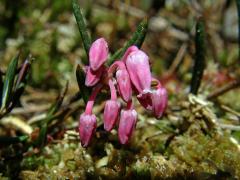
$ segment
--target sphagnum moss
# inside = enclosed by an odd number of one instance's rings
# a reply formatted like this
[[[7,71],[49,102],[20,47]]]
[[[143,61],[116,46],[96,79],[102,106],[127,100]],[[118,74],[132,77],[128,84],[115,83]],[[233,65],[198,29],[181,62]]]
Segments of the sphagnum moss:
[[[215,114],[213,113],[211,105],[197,97],[190,97],[190,100],[183,103],[182,110],[177,112],[178,118],[183,119],[179,116],[185,116],[181,123],[185,123],[189,120],[187,128],[181,129],[182,126],[178,126],[179,131],[172,131],[176,134],[167,144],[162,138],[148,139],[145,138],[159,131],[155,124],[145,128],[139,127],[136,128],[136,135],[127,147],[120,148],[116,140],[109,142],[105,142],[99,137],[94,143],[101,144],[101,148],[96,145],[92,146],[87,149],[82,148],[77,137],[74,139],[67,136],[58,144],[48,144],[40,156],[47,162],[58,154],[60,156],[49,165],[42,163],[38,165],[36,169],[31,171],[22,169],[21,176],[23,179],[32,177],[37,178],[46,177],[55,179],[57,178],[68,177],[85,179],[90,178],[123,178],[127,179],[132,178],[145,178],[149,179],[170,178],[174,179],[181,178],[195,178],[208,179],[221,177],[230,178],[240,178],[240,152],[239,147],[231,138],[230,134],[219,128]],[[164,148],[157,152],[159,144],[163,144]],[[166,123],[167,129],[171,129],[172,123]],[[148,123],[147,118],[138,126],[144,126],[144,123]],[[166,120],[172,122],[171,118]],[[137,135],[142,133],[142,137]],[[139,139],[142,143],[138,143]]]

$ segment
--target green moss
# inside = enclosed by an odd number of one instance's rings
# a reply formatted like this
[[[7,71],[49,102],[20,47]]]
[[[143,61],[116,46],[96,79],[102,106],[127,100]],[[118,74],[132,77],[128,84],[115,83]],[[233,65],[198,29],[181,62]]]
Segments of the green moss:
[[[134,178],[139,179],[178,178],[195,178],[208,179],[221,177],[232,178],[240,178],[240,156],[239,145],[234,142],[230,134],[220,129],[212,118],[216,118],[210,108],[197,103],[197,99],[192,99],[190,103],[185,103],[181,112],[177,112],[179,118],[185,120],[173,125],[171,118],[153,124],[145,127],[148,120],[146,119],[141,122],[143,127],[137,128],[133,138],[128,146],[122,147],[115,143],[110,143],[100,137],[92,142],[94,144],[87,149],[82,148],[78,140],[74,141],[66,139],[57,144],[49,144],[38,158],[32,159],[25,158],[23,162],[30,162],[36,170],[30,172],[36,174],[33,176],[44,177],[55,179],[64,177],[83,178],[95,178],[100,177],[104,179],[117,179],[121,178],[130,179]],[[21,177],[29,176],[30,171],[21,171]],[[41,162],[43,157],[44,163]]]

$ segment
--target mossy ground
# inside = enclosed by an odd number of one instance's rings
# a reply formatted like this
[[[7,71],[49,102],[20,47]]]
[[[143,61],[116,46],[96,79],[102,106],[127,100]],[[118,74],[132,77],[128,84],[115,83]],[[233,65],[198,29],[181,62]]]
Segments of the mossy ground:
[[[83,179],[93,178],[98,179],[130,179],[134,178],[139,179],[192,179],[216,179],[221,178],[232,179],[236,179],[240,178],[240,147],[236,140],[234,140],[228,132],[221,129],[218,125],[218,120],[210,107],[207,105],[200,104],[194,99],[193,102],[185,101],[178,112],[173,112],[170,117],[166,116],[164,120],[158,121],[151,119],[145,119],[138,124],[130,145],[120,146],[116,139],[117,134],[113,132],[107,135],[99,131],[89,148],[82,148],[79,142],[78,135],[73,131],[66,132],[64,140],[51,143],[44,147],[43,152],[35,157],[27,156],[22,160],[20,177],[24,179],[63,179],[67,178],[74,179],[76,178]],[[174,121],[172,116],[176,116],[179,122]],[[34,166],[34,170],[29,170]],[[194,95],[188,98],[194,98]]]

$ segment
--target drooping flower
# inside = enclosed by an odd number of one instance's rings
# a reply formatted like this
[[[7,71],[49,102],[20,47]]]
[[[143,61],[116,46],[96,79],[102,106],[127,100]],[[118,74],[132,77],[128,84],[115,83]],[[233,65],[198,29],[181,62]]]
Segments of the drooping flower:
[[[111,100],[106,101],[104,109],[104,113],[103,117],[104,121],[104,129],[107,131],[111,131],[116,123],[117,122],[120,109],[120,104],[117,100],[117,97],[116,90],[113,83],[111,79],[109,81],[109,85],[111,93]]]
[[[125,110],[122,110],[121,112],[119,124],[118,133],[119,140],[121,144],[126,144],[128,143],[130,138],[131,138],[133,132],[136,125],[137,117],[137,112],[133,109],[129,109]]]
[[[79,134],[81,143],[83,147],[87,147],[89,144],[92,138],[92,137],[96,130],[97,125],[96,116],[93,114],[92,113],[93,105],[96,97],[99,91],[101,90],[102,86],[103,85],[98,85],[93,91],[87,103],[85,111],[80,117],[79,122]]]
[[[117,122],[120,109],[120,103],[116,100],[108,100],[105,105],[103,118],[104,120],[104,129],[107,131],[111,131],[116,123]]]
[[[118,85],[119,92],[123,100],[126,102],[130,101],[132,98],[132,91],[130,78],[128,73],[126,69],[124,68],[125,69],[121,69],[117,70],[116,74],[116,78]]]
[[[126,66],[129,74],[130,76],[131,81],[139,93],[143,92],[143,90],[149,90],[151,85],[151,75],[149,63],[149,59],[147,55],[142,51],[141,50],[137,50],[132,52],[131,52],[127,58],[126,62]]]
[[[108,51],[108,45],[104,38],[100,38],[98,39],[92,43],[92,44],[89,51],[89,57],[90,67],[93,71],[97,71],[106,61],[108,56],[109,49]]]
[[[83,147],[87,147],[89,144],[91,140],[93,135],[95,132],[97,124],[96,117],[95,115],[91,114],[85,114],[85,113],[80,116],[79,126],[79,130],[80,140]]]
[[[166,89],[163,87],[158,87],[158,89],[157,90],[153,90],[152,95],[151,93],[151,98],[152,102],[153,112],[156,118],[160,118],[165,110],[167,106],[167,99],[168,97]]]
[[[125,64],[121,61],[117,60],[119,61],[115,61],[109,68],[108,72],[110,75],[115,73],[114,72],[116,71],[116,77],[118,90],[120,95],[125,102],[127,102],[131,100],[132,96],[132,90],[131,81],[127,70]]]
[[[158,83],[156,87],[157,88],[152,90],[152,89],[148,91],[144,91],[138,95],[137,94],[137,98],[141,105],[146,109],[152,111],[154,115],[156,118],[160,118],[165,110],[167,106],[167,99],[168,97],[166,89],[162,86],[161,85],[159,81],[153,78],[152,79]]]

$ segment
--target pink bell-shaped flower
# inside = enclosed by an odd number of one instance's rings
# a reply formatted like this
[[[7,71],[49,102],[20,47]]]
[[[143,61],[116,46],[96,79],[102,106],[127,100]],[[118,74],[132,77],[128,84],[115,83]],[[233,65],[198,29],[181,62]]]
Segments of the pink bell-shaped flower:
[[[160,118],[165,110],[167,106],[168,97],[167,92],[167,90],[163,87],[162,87],[160,82],[156,79],[152,78],[153,80],[153,81],[157,82],[157,85],[154,90],[145,90],[137,96],[137,98],[141,105],[146,109],[152,111],[154,115],[156,118]]]
[[[100,38],[98,39],[92,43],[92,44],[89,51],[89,57],[90,67],[93,71],[97,71],[105,62],[107,59],[109,50],[108,49],[108,45],[104,38]]]
[[[144,52],[140,50],[138,50],[131,52],[128,56],[126,61],[126,65],[128,72],[130,76],[131,81],[139,93],[140,93],[144,90],[149,90],[151,85],[151,75],[149,63],[149,59],[148,57]]]
[[[116,78],[118,86],[118,89],[121,96],[124,101],[127,102],[131,100],[132,98],[132,91],[130,78],[128,72],[124,67],[123,69],[121,69],[117,70],[116,74]]]
[[[87,147],[88,146],[90,142],[92,137],[96,130],[97,124],[96,116],[93,113],[92,115],[92,111],[95,99],[99,91],[101,90],[102,86],[103,85],[98,84],[93,90],[91,96],[90,96],[86,106],[85,112],[80,116],[79,125],[79,130],[80,140],[83,147]]]
[[[137,112],[133,109],[130,109],[126,110],[122,110],[121,112],[119,126],[118,130],[118,134],[119,140],[121,144],[127,144],[129,141],[135,128],[137,119]]]
[[[104,66],[101,66],[97,71],[93,71],[88,65],[86,68],[86,72],[85,85],[89,87],[96,85],[99,81],[102,75],[104,68]]]
[[[79,129],[80,140],[83,147],[87,147],[89,144],[92,137],[95,132],[97,125],[96,116],[92,114],[85,114],[85,113],[80,116]]]
[[[118,101],[114,100],[108,100],[105,105],[103,117],[104,121],[104,129],[107,131],[111,131],[116,123],[118,119],[120,108],[120,103]]]
[[[118,119],[118,117],[120,109],[120,104],[117,100],[117,95],[115,87],[113,82],[110,78],[108,82],[111,94],[111,100],[108,100],[105,105],[103,118],[104,120],[104,129],[107,131],[111,131],[113,128],[115,124]]]
[[[152,104],[153,112],[156,118],[160,118],[165,110],[167,106],[167,103],[168,97],[166,89],[163,87],[159,87],[158,89],[153,91],[151,94]]]

